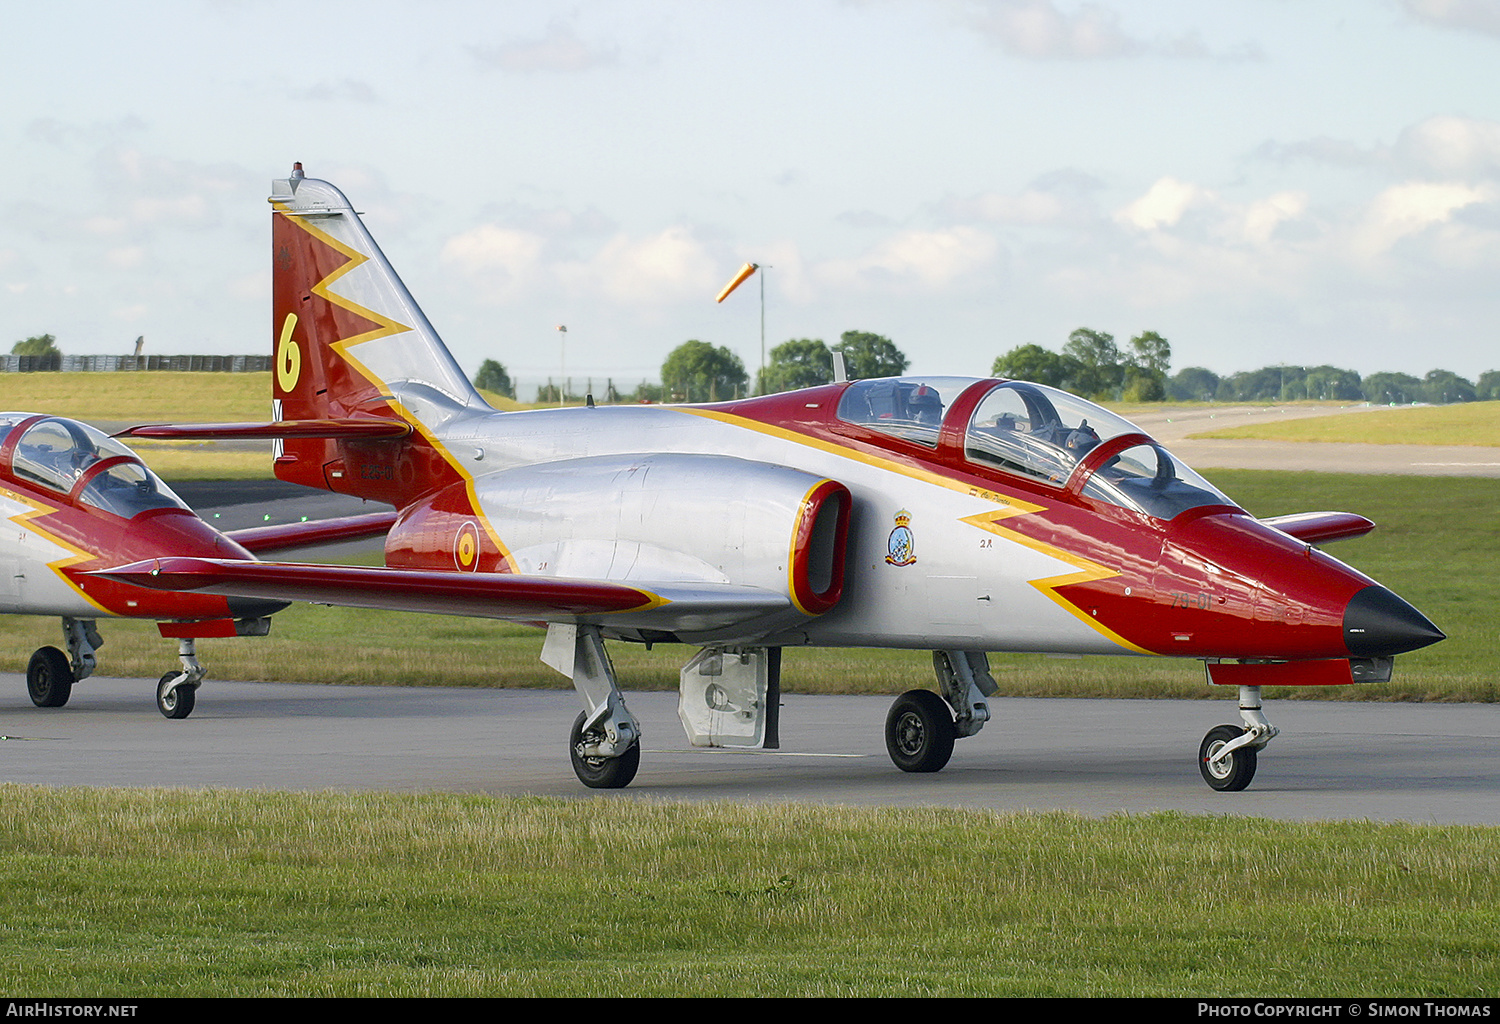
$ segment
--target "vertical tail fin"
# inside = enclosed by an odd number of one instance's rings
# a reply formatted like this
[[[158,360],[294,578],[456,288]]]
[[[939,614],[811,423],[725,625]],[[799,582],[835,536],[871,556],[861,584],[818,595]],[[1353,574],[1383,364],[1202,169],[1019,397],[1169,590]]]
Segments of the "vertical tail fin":
[[[411,447],[433,447],[447,423],[463,414],[492,411],[473,388],[344,195],[329,182],[304,177],[299,163],[289,178],[272,182],[273,336],[273,417],[299,420],[373,418],[401,419],[414,426],[413,440],[399,444],[288,438],[275,461],[277,477],[299,483],[391,501],[396,491],[424,490],[445,475],[442,458],[419,457]]]

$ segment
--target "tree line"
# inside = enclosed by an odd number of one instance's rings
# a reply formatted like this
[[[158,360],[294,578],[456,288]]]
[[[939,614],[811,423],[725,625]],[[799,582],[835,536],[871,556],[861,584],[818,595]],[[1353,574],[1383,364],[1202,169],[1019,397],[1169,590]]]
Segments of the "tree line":
[[[1490,370],[1473,382],[1449,370],[1434,369],[1421,379],[1405,373],[1381,372],[1362,377],[1357,371],[1330,366],[1274,365],[1220,377],[1204,367],[1188,367],[1169,375],[1171,354],[1169,342],[1152,330],[1135,337],[1122,349],[1108,333],[1079,327],[1058,354],[1031,343],[1011,350],[996,359],[991,374],[1048,384],[1098,400],[1248,402],[1306,400],[1368,401],[1375,404],[1450,403],[1500,399],[1500,371]]]

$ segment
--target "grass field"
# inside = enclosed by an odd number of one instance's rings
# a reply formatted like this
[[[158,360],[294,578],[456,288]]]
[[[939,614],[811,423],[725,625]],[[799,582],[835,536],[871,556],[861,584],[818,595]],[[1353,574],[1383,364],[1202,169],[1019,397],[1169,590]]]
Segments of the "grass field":
[[[1500,985],[1500,829],[1365,823],[1301,824],[1167,814],[1103,819],[961,810],[709,805],[527,798],[45,789],[0,785],[0,983],[11,997],[62,996],[1347,996],[1496,996]]]
[[[1392,408],[1279,421],[1193,433],[1192,438],[1276,440],[1280,441],[1477,446],[1500,446],[1500,402],[1490,401],[1439,406]]]

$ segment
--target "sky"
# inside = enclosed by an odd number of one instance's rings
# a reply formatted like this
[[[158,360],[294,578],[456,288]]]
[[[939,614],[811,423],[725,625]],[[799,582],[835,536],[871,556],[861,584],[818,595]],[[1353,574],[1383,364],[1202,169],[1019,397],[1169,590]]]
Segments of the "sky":
[[[1170,340],[1174,369],[1196,364],[1222,374],[1282,363],[1416,374],[1442,367],[1472,379],[1500,365],[1500,0],[716,0],[427,0],[423,3],[220,0],[9,5],[0,70],[0,345],[48,332],[68,354],[129,353],[142,335],[147,353],[270,353],[269,185],[296,162],[344,191],[464,368],[495,358],[527,389],[561,373],[633,389],[681,342],[695,338],[733,349],[752,372],[761,362],[761,285],[767,345],[863,330],[890,336],[918,374],[988,374],[996,355],[1029,342],[1058,351],[1078,326],[1128,338],[1151,329]],[[747,260],[766,268],[720,305],[713,297]]]

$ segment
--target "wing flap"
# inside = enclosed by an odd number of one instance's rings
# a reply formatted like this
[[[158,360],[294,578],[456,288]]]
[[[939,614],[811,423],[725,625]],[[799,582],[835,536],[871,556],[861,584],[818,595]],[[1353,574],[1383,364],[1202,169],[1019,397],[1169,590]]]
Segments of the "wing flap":
[[[612,582],[507,574],[175,557],[143,561],[94,573],[121,582],[154,589],[295,600],[351,607],[492,618],[523,622],[604,622],[628,628],[695,631],[723,629],[787,610],[791,602],[783,595],[758,588],[719,584],[670,584],[649,590]]]

